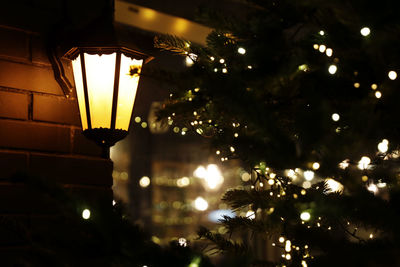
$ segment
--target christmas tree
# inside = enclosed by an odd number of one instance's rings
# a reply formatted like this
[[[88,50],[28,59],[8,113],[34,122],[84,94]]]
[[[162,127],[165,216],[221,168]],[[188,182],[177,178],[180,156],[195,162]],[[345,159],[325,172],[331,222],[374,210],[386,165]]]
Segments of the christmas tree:
[[[223,162],[239,159],[251,178],[241,187],[227,191],[222,198],[238,213],[236,217],[225,217],[221,222],[227,229],[226,235],[201,228],[200,236],[211,241],[215,248],[236,258],[238,266],[399,266],[400,209],[399,162],[400,91],[397,76],[400,64],[400,18],[398,14],[400,2],[392,0],[375,1],[347,0],[325,1],[260,1],[254,0],[245,2],[243,10],[234,15],[203,9],[201,20],[214,28],[204,47],[172,36],[160,36],[155,41],[157,47],[188,57],[194,64],[181,73],[168,73],[168,81],[173,84],[170,97],[158,114],[163,118],[210,139],[216,156]],[[257,248],[251,243],[232,237],[248,230],[253,236],[280,249],[280,260],[273,262],[261,258],[254,252]]]

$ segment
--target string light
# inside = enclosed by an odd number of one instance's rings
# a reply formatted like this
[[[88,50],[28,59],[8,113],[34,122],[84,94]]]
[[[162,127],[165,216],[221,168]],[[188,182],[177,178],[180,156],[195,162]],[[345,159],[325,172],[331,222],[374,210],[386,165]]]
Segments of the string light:
[[[244,48],[240,47],[238,49],[238,53],[243,55],[244,53],[245,55],[246,51]]]
[[[144,188],[148,187],[150,184],[150,178],[146,176],[143,176],[139,181],[139,185]]]
[[[304,174],[304,178],[308,181],[310,181],[314,179],[314,177],[315,173],[313,171],[309,170],[307,171],[305,171]]]
[[[379,99],[382,97],[382,93],[380,91],[376,91],[375,93],[375,97]]]
[[[208,206],[208,202],[203,198],[201,197],[197,197],[194,202],[194,206],[197,210],[202,211],[203,211],[207,210]]]
[[[397,73],[394,71],[389,71],[388,75],[389,79],[394,80],[397,78]]]
[[[337,66],[335,65],[330,65],[328,69],[328,72],[333,75],[334,74],[337,72]]]
[[[281,238],[280,236],[278,240],[281,244],[282,243],[286,240],[285,239],[282,235]]]
[[[225,61],[224,59],[220,59],[219,61],[222,65]]]
[[[360,160],[358,164],[358,168],[362,170],[367,169],[369,164],[371,163],[371,159],[369,157],[365,156],[363,156]]]
[[[301,213],[300,216],[301,220],[304,221],[309,221],[311,217],[310,213],[306,211],[305,211]]]
[[[333,55],[333,50],[331,48],[327,48],[326,50],[326,54],[329,58],[330,57]]]
[[[377,84],[372,84],[371,87],[372,90],[376,90],[378,88]]]
[[[361,35],[365,37],[369,35],[371,31],[370,30],[368,27],[363,27],[360,31]]]
[[[313,47],[316,51],[317,50],[319,49],[319,45],[318,44],[314,44]]]
[[[388,150],[388,145],[389,143],[387,139],[383,139],[378,145],[378,150],[382,153],[386,153]]]
[[[324,53],[326,49],[326,46],[322,44],[322,45],[319,46],[319,51],[322,53]]]
[[[314,170],[318,170],[320,168],[320,164],[318,162],[314,162],[312,166],[312,167]]]
[[[325,183],[326,189],[327,187],[326,193],[342,193],[344,188],[342,184],[331,178],[327,178],[329,179],[325,179]]]
[[[318,32],[320,33],[319,34],[322,36],[324,36],[325,32],[322,30]]]
[[[82,218],[86,220],[88,220],[90,218],[91,214],[90,210],[88,209],[84,209],[82,212]]]
[[[361,87],[360,86],[360,83],[356,82],[355,84],[354,82],[354,87],[357,88]]]
[[[340,115],[336,113],[332,114],[332,120],[336,122],[339,121],[340,117]]]

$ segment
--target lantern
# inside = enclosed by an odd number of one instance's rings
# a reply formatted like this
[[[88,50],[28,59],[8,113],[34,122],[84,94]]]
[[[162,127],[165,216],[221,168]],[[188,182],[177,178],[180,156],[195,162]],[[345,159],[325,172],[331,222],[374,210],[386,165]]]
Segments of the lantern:
[[[72,62],[73,71],[83,133],[88,138],[93,140],[103,148],[103,157],[109,158],[109,148],[128,134],[129,127],[141,70],[143,64],[151,60],[151,57],[139,52],[123,47],[75,47],[66,53],[65,57],[69,58]]]

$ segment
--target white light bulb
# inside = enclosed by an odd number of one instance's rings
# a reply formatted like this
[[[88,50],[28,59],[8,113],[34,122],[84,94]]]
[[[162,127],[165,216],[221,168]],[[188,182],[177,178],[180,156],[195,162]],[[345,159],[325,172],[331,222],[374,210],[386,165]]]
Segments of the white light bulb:
[[[200,167],[197,167],[193,174],[194,174],[194,176],[198,178],[203,179],[206,177],[207,173],[206,169],[202,166],[198,166]]]
[[[369,164],[371,163],[371,159],[369,157],[365,156],[363,156],[359,162],[358,164],[358,168],[362,170],[365,169],[367,169]]]
[[[219,61],[222,65],[225,61],[224,59],[220,59]]]
[[[314,162],[312,166],[313,169],[316,170],[320,168],[320,164],[318,162]]]
[[[82,218],[86,220],[89,219],[91,214],[89,209],[84,209],[82,212]]]
[[[246,50],[244,48],[240,47],[238,49],[238,53],[241,54],[245,54],[246,52]]]
[[[329,58],[330,57],[333,55],[333,50],[331,48],[327,48],[329,49],[326,49],[326,54]]]
[[[300,215],[301,220],[304,221],[309,221],[311,217],[310,213],[306,211],[304,213],[303,211]]]
[[[368,36],[370,33],[371,32],[369,28],[367,27],[363,27],[360,31],[361,35],[366,36]]]
[[[150,184],[150,178],[146,176],[143,176],[139,181],[140,186],[144,188],[148,187]]]
[[[376,91],[375,93],[375,97],[379,99],[382,97],[382,93],[380,91]]]
[[[337,72],[337,66],[335,65],[330,65],[328,69],[328,72],[333,75],[334,74]]]
[[[389,71],[388,75],[389,79],[394,80],[397,78],[397,73],[394,71]]]
[[[321,53],[325,52],[326,48],[326,46],[322,44],[322,45],[319,46],[319,50]]]
[[[335,121],[339,121],[340,117],[340,115],[336,113],[332,114],[332,120]]]
[[[320,33],[319,34],[322,36],[324,36],[325,32],[322,30],[318,32]]]
[[[382,153],[386,153],[388,150],[388,140],[384,139],[383,141],[378,144],[378,150]]]

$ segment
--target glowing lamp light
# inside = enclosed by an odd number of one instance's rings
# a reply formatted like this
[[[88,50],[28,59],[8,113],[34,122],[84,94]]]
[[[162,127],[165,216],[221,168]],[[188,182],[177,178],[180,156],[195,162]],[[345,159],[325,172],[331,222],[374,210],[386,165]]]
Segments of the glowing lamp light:
[[[246,52],[246,50],[244,48],[240,47],[238,49],[238,53],[241,54],[245,54]]]
[[[68,51],[65,56],[72,61],[73,71],[83,133],[88,138],[93,140],[103,148],[103,157],[109,158],[109,148],[128,134],[128,130],[141,71],[143,63],[151,60],[151,57],[136,51],[127,48],[119,47],[76,47]]]
[[[246,217],[249,219],[254,220],[256,216],[254,211],[253,210],[249,210],[248,212],[247,210]]]

